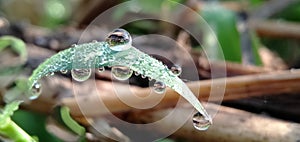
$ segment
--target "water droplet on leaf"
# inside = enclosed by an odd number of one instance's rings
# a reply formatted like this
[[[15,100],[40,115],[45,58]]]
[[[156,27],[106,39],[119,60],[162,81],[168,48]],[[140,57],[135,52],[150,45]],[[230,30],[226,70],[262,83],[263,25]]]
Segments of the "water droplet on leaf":
[[[61,70],[59,71],[63,74],[67,74],[68,70]]]
[[[163,94],[164,93],[166,89],[166,85],[162,82],[160,81],[156,81],[153,86],[154,86],[153,90],[157,93],[159,94]]]
[[[116,66],[112,67],[111,71],[114,77],[119,80],[125,80],[129,78],[130,78],[133,73],[133,72],[130,68],[123,66]]]
[[[182,73],[182,69],[181,66],[177,65],[173,65],[171,68],[172,73],[177,76],[178,76]]]
[[[139,76],[141,74],[137,72],[133,73],[137,76]]]
[[[46,76],[52,76],[56,73],[53,72],[51,72],[45,75]]]
[[[130,35],[126,30],[122,29],[116,29],[114,30],[107,36],[106,41],[110,46],[111,49],[115,51],[121,51],[126,50],[130,48],[132,44],[132,39]]]
[[[98,67],[98,72],[100,73],[106,70],[105,69],[104,67],[100,67],[99,69]]]
[[[72,69],[71,72],[72,78],[77,81],[80,82],[86,81],[91,75],[91,69]]]
[[[32,93],[30,97],[28,98],[31,100],[35,99],[40,95],[42,91],[42,87],[40,83],[39,82],[35,82],[33,85],[32,90],[31,88],[31,93]]]
[[[146,76],[145,75],[141,75],[142,78],[146,78]]]
[[[197,112],[193,117],[192,122],[193,120],[193,125],[197,130],[201,130],[202,131],[206,130],[211,126],[211,122],[206,118],[199,112]]]

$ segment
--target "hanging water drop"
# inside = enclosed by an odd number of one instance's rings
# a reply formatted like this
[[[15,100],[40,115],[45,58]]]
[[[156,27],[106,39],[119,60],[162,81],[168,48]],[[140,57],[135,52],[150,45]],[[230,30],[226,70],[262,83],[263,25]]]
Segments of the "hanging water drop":
[[[163,94],[165,92],[166,88],[166,87],[165,83],[164,83],[160,81],[156,81],[153,86],[154,86],[153,90],[157,93],[159,94]]]
[[[139,74],[141,73],[135,72],[133,73],[137,76],[141,75]]]
[[[68,70],[61,70],[59,71],[63,74],[67,74]]]
[[[193,120],[193,126],[198,130],[202,131],[206,130],[211,126],[211,122],[206,118],[199,112],[197,112],[193,117],[192,122]]]
[[[104,67],[100,67],[99,69],[98,67],[98,72],[100,73],[106,70],[105,69]]]
[[[147,77],[145,75],[141,75],[141,76],[143,79]]]
[[[33,85],[32,89],[31,90],[31,96],[29,98],[30,100],[34,100],[35,99],[40,95],[42,91],[42,87],[40,83],[39,82],[35,82]]]
[[[177,76],[178,76],[182,73],[182,69],[181,66],[175,64],[175,66],[174,64],[171,68],[172,73]]]
[[[121,51],[126,50],[130,48],[132,44],[132,39],[130,35],[126,30],[122,29],[116,29],[114,30],[107,36],[106,41],[110,46],[111,49],[115,51]]]
[[[133,73],[133,72],[130,68],[123,66],[115,66],[113,67],[112,67],[111,71],[113,76],[117,79],[120,80],[125,80],[129,78],[130,78]]]
[[[80,82],[86,81],[91,75],[91,69],[72,69],[71,72],[72,78],[77,81]]]

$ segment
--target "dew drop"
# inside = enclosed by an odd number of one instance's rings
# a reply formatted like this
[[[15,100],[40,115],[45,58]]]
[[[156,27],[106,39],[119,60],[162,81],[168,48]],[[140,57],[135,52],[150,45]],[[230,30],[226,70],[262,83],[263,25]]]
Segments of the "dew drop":
[[[114,77],[119,80],[125,80],[129,78],[130,78],[133,73],[133,72],[130,68],[123,66],[116,66],[112,67],[111,71]]]
[[[47,74],[45,76],[49,77],[47,76],[52,76],[56,73],[53,72],[51,72]]]
[[[178,76],[182,73],[182,69],[181,66],[175,64],[175,66],[174,64],[171,68],[172,73],[177,76]]]
[[[86,81],[91,75],[91,69],[72,69],[71,72],[72,78],[77,81],[80,82]]]
[[[35,82],[33,85],[32,89],[31,90],[31,96],[29,98],[30,100],[34,100],[35,99],[40,95],[42,91],[42,87],[40,83],[39,82]]]
[[[106,70],[105,69],[104,67],[100,67],[99,69],[98,67],[98,72],[100,73]]]
[[[143,79],[147,77],[145,75],[141,75],[141,76]]]
[[[121,51],[126,50],[130,48],[132,43],[132,39],[130,35],[126,30],[122,29],[116,29],[114,30],[107,36],[106,41],[110,46],[111,49],[115,51]]]
[[[164,93],[166,89],[166,85],[162,82],[160,81],[156,81],[153,86],[154,86],[153,90],[157,93],[159,94],[163,94]]]
[[[67,74],[68,70],[61,70],[59,71],[63,74]]]
[[[211,122],[206,118],[199,112],[195,113],[197,114],[194,114],[192,121],[193,121],[193,126],[198,130],[202,131],[206,130],[211,126]]]
[[[141,73],[135,72],[133,73],[137,76],[141,75],[139,74]]]

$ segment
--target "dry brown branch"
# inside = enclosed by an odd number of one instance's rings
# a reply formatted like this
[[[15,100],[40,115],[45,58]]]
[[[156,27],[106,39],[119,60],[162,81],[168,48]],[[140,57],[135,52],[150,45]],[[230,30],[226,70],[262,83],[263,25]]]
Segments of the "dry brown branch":
[[[288,67],[284,61],[277,54],[273,52],[269,49],[265,47],[260,47],[259,50],[259,54],[264,67],[274,70],[283,70],[288,69]]]
[[[193,126],[191,119],[187,119],[191,121],[189,121],[175,133],[172,135],[175,137],[182,137],[191,141],[211,142],[211,141],[234,142],[254,142],[252,141],[261,142],[295,142],[300,140],[300,125],[296,123],[288,122],[280,120],[274,119],[243,111],[235,109],[222,106],[219,109],[217,105],[208,103],[206,107],[209,111],[213,111],[220,110],[213,119],[214,123],[207,131],[197,131]],[[170,113],[173,109],[165,109],[167,110],[146,111],[142,111],[138,113],[135,112],[131,113],[130,118],[129,118],[131,122],[141,122],[148,123],[153,122],[159,120],[164,116]],[[163,132],[170,128],[176,123],[184,121],[185,117],[175,117],[171,121],[167,121],[158,127],[156,131],[160,131]],[[179,108],[182,114],[189,114],[191,108]]]
[[[293,93],[300,92],[300,70],[295,70],[291,71],[284,71],[261,74],[241,76],[228,78],[191,82],[187,84],[192,91],[196,94],[199,93],[199,99],[202,100],[218,101],[225,100],[231,100],[249,97],[265,95],[272,95],[284,93]],[[131,86],[129,91],[126,85],[114,83],[114,86],[111,82],[95,81],[98,90],[93,90],[90,88],[83,88],[75,91],[82,91],[83,96],[78,96],[76,99],[72,98],[61,99],[63,104],[70,107],[74,116],[81,116],[83,111],[86,116],[98,116],[107,113],[104,109],[93,109],[95,108],[99,108],[100,98],[103,101],[110,112],[116,112],[132,110],[133,108],[122,102],[118,96],[123,96],[129,100],[133,100],[134,105],[149,105],[149,103],[153,103],[158,101],[161,95],[154,94],[150,94],[151,90],[148,88],[140,88]],[[171,107],[175,105],[180,96],[171,89],[167,89],[165,96],[156,107],[157,108]],[[225,89],[224,99],[222,97],[222,89]],[[117,88],[118,92],[116,93],[113,88]],[[145,100],[136,100],[141,98]],[[80,105],[81,109],[79,109],[78,104]],[[85,94],[89,91],[89,95]],[[200,93],[198,92],[200,88]]]
[[[225,68],[227,76],[228,76],[247,75],[252,74],[264,73],[272,71],[270,69],[256,66],[248,65],[244,65],[236,63],[230,62],[223,62],[217,61],[209,62],[206,58],[202,57],[199,57],[198,61],[199,67],[199,74],[204,77],[209,78],[211,77],[211,68],[213,68],[215,72],[216,71],[224,70]]]
[[[251,28],[252,28],[257,32],[259,36],[267,37],[284,38],[289,38],[300,39],[300,25],[296,23],[283,21],[277,22],[279,21],[272,21],[254,20],[250,20],[249,23]]]
[[[250,13],[251,18],[260,19],[265,19],[269,18],[275,14],[276,14],[292,5],[298,2],[298,0],[285,0],[284,2],[281,0],[270,0],[264,3],[264,4],[257,8],[252,10],[252,13]]]

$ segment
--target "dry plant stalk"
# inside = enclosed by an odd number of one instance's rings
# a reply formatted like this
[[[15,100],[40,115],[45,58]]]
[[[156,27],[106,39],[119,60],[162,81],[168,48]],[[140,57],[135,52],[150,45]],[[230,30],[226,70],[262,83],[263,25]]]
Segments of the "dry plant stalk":
[[[289,71],[281,71],[262,74],[258,74],[216,79],[192,82],[188,83],[187,84],[194,94],[199,93],[199,99],[202,100],[218,101],[225,100],[234,100],[242,98],[265,95],[274,95],[284,93],[295,93],[300,92],[300,70],[293,70]],[[86,116],[98,116],[107,113],[104,109],[94,109],[99,103],[100,98],[103,101],[110,112],[121,112],[133,109],[121,101],[118,96],[122,96],[130,100],[136,100],[140,97],[145,99],[142,101],[133,101],[135,104],[140,105],[157,101],[160,95],[150,94],[151,90],[150,88],[143,88],[131,86],[129,92],[126,85],[115,83],[100,81],[96,81],[96,85],[99,89],[91,92],[91,88],[84,88],[80,90],[83,92],[89,92],[89,95],[78,96],[77,98],[68,98],[62,99],[62,103],[70,108],[73,115],[78,116],[83,116],[82,111],[84,111]],[[165,96],[155,108],[160,108],[171,107],[176,105],[179,95],[174,91],[170,89],[167,89]],[[118,88],[118,94],[111,88]],[[222,95],[222,89],[225,89],[224,99]],[[212,85],[218,89],[213,91],[212,92]],[[82,109],[79,109],[78,103]],[[198,91],[200,87],[200,93]]]
[[[296,23],[288,22],[280,21],[282,22],[273,21],[255,20],[251,20],[253,21],[249,21],[250,27],[254,29],[258,35],[265,37],[270,37],[283,38],[287,38],[300,39],[300,25]]]
[[[213,119],[214,123],[208,130],[204,132],[196,130],[193,126],[192,121],[187,121],[184,126],[180,128],[177,132],[172,135],[175,137],[179,137],[187,139],[190,141],[194,141],[209,142],[213,141],[232,142],[254,142],[252,141],[261,142],[295,142],[300,140],[300,125],[296,123],[289,122],[271,118],[266,117],[240,110],[232,108],[221,106],[219,109],[218,106],[214,104],[207,103],[206,108],[209,112],[219,110],[215,117]],[[131,118],[129,118],[131,122],[143,122],[148,123],[153,122],[159,120],[164,116],[170,113],[173,109],[163,109],[165,110],[146,111],[142,111],[138,113],[134,112],[130,114]],[[162,132],[167,129],[172,128],[172,124],[184,121],[184,117],[175,117],[171,121],[167,122],[160,126],[158,126],[157,130]],[[178,108],[182,114],[189,114],[191,108],[183,107],[182,108]]]

